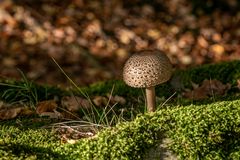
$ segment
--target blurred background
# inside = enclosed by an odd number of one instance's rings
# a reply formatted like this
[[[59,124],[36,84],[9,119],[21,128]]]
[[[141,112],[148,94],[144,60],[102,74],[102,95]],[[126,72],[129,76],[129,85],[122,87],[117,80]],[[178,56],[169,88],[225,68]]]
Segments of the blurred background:
[[[0,0],[0,78],[21,78],[18,69],[25,73],[28,78],[39,83],[46,83],[55,85],[66,86],[70,85],[68,81],[51,58],[52,56],[66,72],[71,79],[81,86],[104,80],[121,78],[123,64],[129,56],[136,52],[146,49],[156,49],[162,51],[167,54],[175,67],[183,69],[189,67],[210,63],[240,59],[240,2],[237,0],[162,0],[133,0],[129,1],[119,0],[70,0],[66,1],[52,0]]]

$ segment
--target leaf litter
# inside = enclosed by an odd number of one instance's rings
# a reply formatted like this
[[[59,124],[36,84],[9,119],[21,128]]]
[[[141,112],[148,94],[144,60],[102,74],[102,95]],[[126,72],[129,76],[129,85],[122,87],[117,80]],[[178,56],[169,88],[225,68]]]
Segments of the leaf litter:
[[[54,129],[59,135],[62,142],[65,143],[75,143],[76,139],[91,137],[95,135],[99,129],[105,127],[100,124],[96,124],[85,121],[82,120],[78,113],[82,109],[90,109],[93,104],[87,99],[81,97],[75,96],[63,96],[59,102],[55,100],[47,100],[41,101],[36,104],[36,109],[34,110],[31,108],[23,105],[17,104],[7,104],[0,100],[0,120],[8,120],[16,118],[20,116],[27,116],[37,115],[40,117],[34,118],[29,118],[33,122],[39,122],[43,121],[42,117],[46,117],[50,119],[56,119],[59,121],[58,123],[46,126],[45,127]],[[110,94],[106,96],[97,96],[92,98],[95,106],[103,109],[107,105],[113,105],[118,103],[122,105],[126,103],[126,100],[122,97],[117,95],[111,96]]]
[[[215,80],[213,80],[204,80],[201,85],[196,84],[192,83],[193,88],[192,90],[188,90],[183,93],[183,96],[186,98],[196,100],[200,100],[208,98],[214,96],[221,96],[227,93],[227,92],[231,87],[230,83],[224,84],[218,80],[213,79]]]
[[[2,52],[0,61],[1,75],[6,77],[21,78],[16,70],[16,66],[23,71],[30,78],[40,83],[59,84],[65,86],[69,85],[58,70],[49,57],[54,57],[78,85],[84,85],[89,84],[101,80],[106,80],[114,78],[121,78],[121,72],[123,64],[130,55],[140,50],[149,49],[156,49],[162,51],[168,55],[174,65],[179,68],[185,68],[192,66],[236,59],[239,59],[239,38],[240,32],[239,27],[239,2],[235,0],[223,2],[213,2],[210,6],[213,7],[210,14],[204,12],[204,7],[208,8],[209,6],[194,6],[197,5],[186,0],[177,1],[175,0],[166,1],[140,2],[139,0],[133,1],[117,1],[111,2],[94,0],[90,1],[77,0],[58,3],[54,2],[50,4],[45,1],[40,1],[37,6],[33,1],[25,2],[9,0],[2,0],[0,3],[0,35],[1,39],[0,48]],[[227,6],[226,10],[217,8],[223,4]],[[56,13],[61,10],[61,14]]]
[[[0,120],[7,120],[15,118],[18,116],[25,116],[32,115],[33,113],[33,111],[29,108],[31,107],[26,107],[25,105],[21,104],[9,104],[2,101],[0,101]]]

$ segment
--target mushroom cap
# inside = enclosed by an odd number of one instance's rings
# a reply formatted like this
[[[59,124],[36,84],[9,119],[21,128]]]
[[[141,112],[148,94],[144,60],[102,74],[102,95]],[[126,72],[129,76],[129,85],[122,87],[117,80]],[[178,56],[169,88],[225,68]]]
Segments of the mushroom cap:
[[[128,86],[139,88],[145,88],[155,86],[169,80],[172,74],[172,66],[170,61],[168,57],[163,53],[159,51],[144,51],[138,54],[135,54],[128,59],[125,64],[123,70],[123,79]]]

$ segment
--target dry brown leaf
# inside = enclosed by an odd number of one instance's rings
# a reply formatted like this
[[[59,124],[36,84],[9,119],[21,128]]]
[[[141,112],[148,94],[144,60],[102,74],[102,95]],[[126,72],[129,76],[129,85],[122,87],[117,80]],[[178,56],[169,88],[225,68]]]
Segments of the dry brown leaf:
[[[80,110],[82,108],[86,109],[91,108],[92,104],[91,106],[91,101],[90,103],[88,99],[87,101],[87,99],[75,96],[66,96],[62,98],[61,101],[62,106],[71,112],[76,112]]]
[[[134,32],[130,30],[121,28],[122,29],[118,29],[116,32],[117,34],[117,38],[121,41],[120,42],[124,44],[129,44],[131,40],[133,40],[135,37],[136,36]]]
[[[197,88],[199,89],[191,90],[190,90],[184,93],[183,94],[184,97],[187,98],[195,100],[199,100],[208,98],[208,97],[204,89],[202,88]]]
[[[12,119],[16,117],[20,114],[24,107],[22,106],[18,107],[10,108],[1,109],[0,112],[0,120],[5,120]]]
[[[159,38],[160,37],[160,33],[159,30],[155,29],[150,29],[147,31],[147,35],[151,38],[155,40]]]
[[[222,36],[218,33],[215,33],[215,35],[214,33],[212,37],[213,41],[218,42],[220,42],[222,40]]]
[[[229,83],[225,84],[224,84],[221,82],[217,80],[204,80],[202,86],[204,89],[205,87],[208,92],[208,95],[213,95],[211,94],[218,95],[223,95],[230,89],[231,85]]]
[[[122,105],[126,104],[126,102],[125,98],[117,95],[113,96],[111,96],[111,103],[113,104],[118,103]]]
[[[116,53],[115,53],[118,59],[118,60],[122,61],[126,60],[129,55],[129,53],[127,52],[128,51],[122,48],[118,48],[116,51]]]
[[[93,103],[97,106],[99,107],[104,106],[106,106],[108,102],[108,99],[106,97],[102,96],[95,96],[93,99]]]
[[[210,48],[217,56],[221,56],[225,51],[224,47],[223,46],[218,44],[215,44],[210,47]]]
[[[117,95],[113,96],[109,94],[108,93],[107,97],[101,96],[95,96],[93,99],[94,104],[99,107],[104,106],[105,106],[109,103],[111,105],[115,104],[116,103],[120,103],[118,104],[124,105],[126,102],[125,98]],[[109,100],[110,98],[110,102]]]
[[[41,114],[45,112],[55,112],[53,111],[57,109],[57,105],[55,101],[53,100],[45,100],[47,101],[42,101],[37,104],[36,109],[36,113],[40,115]]]
[[[197,40],[199,45],[204,48],[207,48],[209,45],[206,39],[202,36],[200,36],[200,38],[199,36]]]
[[[188,91],[183,94],[184,96],[184,97],[195,100],[199,100],[207,98],[213,95],[223,95],[230,89],[231,85],[229,84],[221,84],[223,83],[217,80],[204,80],[201,86],[197,87],[195,85],[195,87],[192,91]]]

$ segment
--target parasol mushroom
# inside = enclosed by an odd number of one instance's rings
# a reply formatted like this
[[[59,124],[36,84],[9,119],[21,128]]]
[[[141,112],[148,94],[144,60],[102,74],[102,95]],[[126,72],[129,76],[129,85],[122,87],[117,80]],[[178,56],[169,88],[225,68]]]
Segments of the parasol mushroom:
[[[165,82],[169,80],[172,74],[172,66],[170,61],[168,57],[163,53],[159,51],[142,51],[141,53],[135,54],[128,59],[125,64],[123,70],[123,79],[127,85],[137,88],[146,88],[146,92],[147,106],[148,112],[154,112],[156,109],[156,105],[155,86],[157,85]]]

